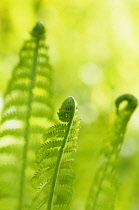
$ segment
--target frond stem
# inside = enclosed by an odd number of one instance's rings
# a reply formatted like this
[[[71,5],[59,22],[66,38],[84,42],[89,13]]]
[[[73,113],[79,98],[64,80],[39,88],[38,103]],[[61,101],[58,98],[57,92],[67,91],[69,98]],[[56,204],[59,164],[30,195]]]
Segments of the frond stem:
[[[59,152],[59,154],[56,165],[55,169],[52,183],[50,191],[50,195],[47,206],[46,210],[52,210],[53,204],[53,200],[56,184],[59,171],[62,158],[62,157],[65,147],[66,144],[70,133],[71,128],[73,123],[75,111],[75,107],[74,106],[73,116],[71,116],[71,120],[68,124],[67,126],[68,128],[65,134],[64,140]]]
[[[39,43],[40,39],[38,37],[36,40],[36,46],[34,52],[32,67],[31,72],[32,70],[31,79],[29,90],[29,95],[28,99],[27,106],[28,107],[27,112],[25,126],[25,131],[24,138],[25,142],[23,150],[22,160],[23,160],[21,171],[20,183],[19,190],[19,197],[18,206],[18,210],[22,210],[23,208],[24,193],[25,183],[25,172],[27,165],[27,153],[29,145],[30,126],[30,121],[32,107],[31,106],[33,98],[33,93],[32,91],[35,85],[36,72],[37,68],[37,59],[38,55]]]

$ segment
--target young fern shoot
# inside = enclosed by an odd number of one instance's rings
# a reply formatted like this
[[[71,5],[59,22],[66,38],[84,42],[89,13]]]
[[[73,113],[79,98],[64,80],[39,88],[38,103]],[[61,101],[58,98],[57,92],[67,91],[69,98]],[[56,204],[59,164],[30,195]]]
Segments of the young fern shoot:
[[[100,162],[100,165],[94,179],[94,182],[91,188],[87,202],[86,210],[114,210],[116,194],[116,175],[115,177],[116,169],[116,164],[119,153],[121,149],[122,143],[123,145],[124,136],[128,122],[129,121],[131,116],[136,108],[138,104],[137,100],[133,95],[127,94],[125,94],[117,98],[116,103],[117,114],[114,125],[112,131],[113,132],[111,136],[110,137],[108,144],[103,148],[102,155]],[[121,109],[120,106],[123,101],[126,101],[127,103],[125,107]]]
[[[5,102],[2,114],[1,125],[1,130],[0,134],[3,147],[0,148],[1,158],[2,159],[6,156],[7,161],[5,165],[0,164],[0,171],[2,179],[0,181],[0,190],[3,198],[11,199],[10,209],[13,210],[17,209],[22,210],[28,209],[29,204],[29,200],[31,197],[31,191],[28,185],[29,181],[32,176],[33,152],[41,143],[41,135],[45,133],[47,124],[52,117],[53,110],[52,107],[52,92],[51,88],[52,84],[52,73],[47,54],[48,48],[45,43],[45,29],[41,22],[38,22],[31,33],[31,38],[25,42],[19,54],[19,64],[15,67],[5,95]],[[3,185],[10,186],[8,191],[8,187],[4,188]],[[12,183],[10,178],[6,179],[7,177],[11,177]],[[4,207],[2,208],[6,209],[8,208]]]
[[[32,179],[32,185],[35,187],[39,185],[36,195],[32,202],[31,209],[36,210],[41,209],[42,206],[46,210],[65,210],[63,209],[69,210],[72,196],[72,186],[74,179],[74,174],[71,165],[74,159],[74,153],[76,150],[77,138],[80,125],[80,121],[78,117],[78,107],[73,97],[68,97],[62,104],[61,108],[59,110],[58,115],[59,119],[63,123],[55,125],[47,130],[47,133],[43,136],[44,144],[37,150],[36,155],[36,165],[38,169],[33,178]]]

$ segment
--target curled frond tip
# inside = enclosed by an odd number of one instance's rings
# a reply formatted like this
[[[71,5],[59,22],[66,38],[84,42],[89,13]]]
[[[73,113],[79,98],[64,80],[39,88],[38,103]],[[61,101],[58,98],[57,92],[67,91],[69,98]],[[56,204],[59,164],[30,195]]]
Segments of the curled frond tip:
[[[61,121],[65,122],[69,122],[72,117],[73,117],[75,110],[76,104],[75,99],[71,96],[67,98],[62,104],[61,108],[59,109],[58,116]]]
[[[44,35],[45,33],[45,29],[41,21],[37,22],[37,23],[33,29],[31,33],[32,36],[37,38]]]
[[[117,111],[117,115],[119,113],[119,109],[120,105],[124,100],[125,102],[126,100],[127,104],[124,109],[129,111],[132,112],[135,110],[138,104],[138,101],[136,97],[130,94],[124,94],[120,96],[116,99],[115,103]]]

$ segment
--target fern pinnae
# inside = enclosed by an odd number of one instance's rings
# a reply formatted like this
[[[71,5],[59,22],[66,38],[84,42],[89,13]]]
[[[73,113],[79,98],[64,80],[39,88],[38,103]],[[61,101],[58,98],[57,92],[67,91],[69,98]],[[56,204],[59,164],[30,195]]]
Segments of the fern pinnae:
[[[58,157],[55,169],[52,183],[50,191],[50,195],[47,206],[47,209],[52,209],[52,202],[55,189],[56,183],[57,178],[58,174],[61,161],[61,160],[65,146],[67,142],[70,132],[73,121],[73,117],[75,113],[75,104],[71,104],[74,103],[74,101],[72,101],[72,99],[70,99],[71,101],[70,107],[71,105],[72,112],[69,110],[71,112],[70,115],[72,116],[68,117],[70,116],[66,117],[67,118],[69,119],[66,119],[65,118],[65,112],[63,116],[63,112],[64,110],[62,109],[66,109],[66,107],[64,104],[63,106],[59,112],[59,117],[63,122],[63,119],[67,121],[66,122],[68,121],[68,128],[67,128],[63,142],[63,144],[61,146]],[[62,115],[61,113],[62,111]]]
[[[128,122],[129,121],[132,114],[136,108],[138,104],[138,102],[136,98],[132,95],[128,94],[125,94],[119,97],[118,97],[115,103],[117,111],[117,115],[115,121],[112,131],[112,135],[110,136],[108,144],[104,147],[102,152],[100,165],[94,179],[94,182],[91,188],[88,198],[87,203],[86,210],[101,210],[105,209],[109,210],[114,210],[115,199],[116,195],[116,175],[115,177],[116,169],[116,164],[119,153],[121,149],[122,143],[123,145],[124,136]],[[123,101],[126,101],[127,103],[122,110],[120,106]]]
[[[27,161],[27,155],[29,140],[29,136],[30,124],[29,120],[31,116],[31,106],[33,98],[33,94],[32,90],[33,90],[35,84],[36,74],[38,58],[38,52],[40,39],[43,34],[44,36],[44,29],[40,23],[39,22],[35,29],[32,32],[32,37],[33,35],[36,39],[36,45],[34,50],[33,61],[31,72],[31,79],[30,77],[31,82],[29,88],[29,95],[27,105],[28,109],[27,110],[26,120],[25,131],[24,137],[25,141],[25,144],[23,150],[23,163],[21,171],[20,187],[19,198],[19,209],[22,209],[23,198],[23,194],[25,182],[25,172]]]
[[[47,54],[47,50],[48,48],[45,44],[45,31],[44,27],[41,22],[38,22],[34,28],[31,33],[31,38],[25,42],[19,54],[19,63],[14,69],[12,76],[7,89],[5,93],[5,102],[2,114],[1,124],[1,128],[0,137],[7,137],[11,136],[15,137],[17,142],[19,141],[19,137],[23,138],[24,143],[22,146],[22,158],[21,156],[22,161],[21,165],[20,178],[15,179],[20,180],[19,186],[19,190],[15,190],[19,196],[17,200],[18,200],[17,209],[20,210],[24,209],[28,202],[27,199],[29,192],[25,192],[25,185],[28,183],[29,177],[26,177],[26,172],[27,168],[31,167],[29,163],[28,153],[35,148],[40,144],[40,140],[39,136],[45,133],[47,123],[50,119],[53,120],[53,112],[51,84],[52,84],[52,73]],[[6,123],[12,120],[16,120],[21,124],[16,128],[6,127]],[[35,140],[38,139],[34,144],[33,140],[35,135]],[[38,126],[38,119],[42,122]],[[8,144],[7,146],[7,156],[8,154]],[[16,209],[15,206],[10,208]]]
[[[77,105],[73,97],[68,97],[63,103],[58,113],[59,120],[65,123],[53,126],[49,128],[47,132],[43,137],[44,141],[45,141],[43,145],[37,150],[36,155],[36,163],[38,166],[38,170],[32,179],[33,184],[40,183],[44,181],[42,180],[50,181],[46,187],[46,188],[39,191],[39,194],[36,194],[35,198],[32,202],[32,209],[37,210],[40,202],[43,206],[45,200],[46,209],[48,210],[57,209],[61,209],[60,205],[61,206],[65,206],[68,210],[68,208],[71,198],[72,191],[71,190],[74,177],[73,174],[70,163],[73,161],[73,155],[76,149],[76,143],[79,129],[79,125],[80,121],[78,118],[78,110]],[[42,204],[41,199],[44,202]]]

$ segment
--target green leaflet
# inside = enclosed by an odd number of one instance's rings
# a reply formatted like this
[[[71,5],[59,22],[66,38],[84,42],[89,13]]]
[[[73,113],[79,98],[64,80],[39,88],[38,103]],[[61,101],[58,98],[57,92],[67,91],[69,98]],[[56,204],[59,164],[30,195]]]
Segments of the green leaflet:
[[[132,114],[136,108],[138,104],[137,99],[133,96],[129,94],[125,94],[116,99],[116,104],[117,114],[114,125],[112,131],[112,135],[110,136],[108,144],[103,148],[102,155],[100,162],[100,165],[97,172],[96,173],[95,177],[94,182],[91,188],[87,202],[86,210],[114,210],[115,199],[116,195],[116,175],[115,177],[116,169],[116,164],[119,153],[121,149],[122,143],[123,145],[124,136],[128,122],[129,121]],[[126,106],[122,109],[121,110],[120,106],[123,101],[127,102]]]
[[[53,210],[60,210],[69,209],[72,196],[72,185],[74,180],[74,176],[71,165],[74,159],[74,153],[76,150],[77,138],[80,125],[80,121],[78,118],[78,108],[76,103],[73,97],[68,97],[62,104],[61,108],[59,110],[58,114],[59,120],[63,122],[63,124],[59,124],[49,128],[44,136],[44,144],[37,150],[36,155],[36,167],[39,168],[32,179],[32,185],[35,187],[39,186],[37,190],[36,196],[34,198],[32,202],[31,209],[36,210],[40,208],[46,206],[42,209]]]
[[[28,184],[30,179],[33,174],[33,168],[31,168],[34,161],[33,151],[41,144],[41,135],[45,133],[49,119],[53,119],[52,90],[52,72],[47,54],[48,48],[45,43],[45,29],[41,22],[38,22],[31,33],[31,38],[25,41],[23,46],[19,54],[19,62],[14,69],[5,94],[5,102],[2,114],[0,135],[2,141],[5,143],[0,147],[1,159],[8,160],[4,166],[2,161],[0,167],[0,172],[1,176],[0,185],[1,199],[5,199],[4,201],[11,199],[10,210],[16,210],[14,209],[23,210],[28,209],[31,196],[31,190]]]

